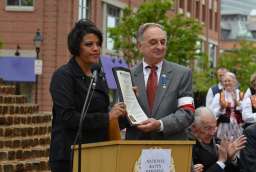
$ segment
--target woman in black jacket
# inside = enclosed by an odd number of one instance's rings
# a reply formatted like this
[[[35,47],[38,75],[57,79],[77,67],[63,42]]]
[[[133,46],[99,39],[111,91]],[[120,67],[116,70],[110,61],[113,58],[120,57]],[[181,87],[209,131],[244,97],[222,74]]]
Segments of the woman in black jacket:
[[[72,56],[68,63],[57,69],[53,74],[50,86],[50,91],[53,102],[53,111],[52,130],[50,152],[50,165],[52,172],[70,172],[71,168],[71,145],[74,144],[75,139],[78,129],[81,114],[92,76],[92,66],[99,63],[100,57],[100,51],[102,43],[102,34],[98,28],[89,20],[79,20],[68,36],[68,47]],[[86,116],[83,122],[82,135],[81,139],[82,143],[89,143],[102,141],[106,141],[108,138],[108,131],[109,121],[124,115],[126,114],[124,103],[117,103],[109,112],[109,104],[108,89],[105,81],[102,75],[98,75],[96,84]]]

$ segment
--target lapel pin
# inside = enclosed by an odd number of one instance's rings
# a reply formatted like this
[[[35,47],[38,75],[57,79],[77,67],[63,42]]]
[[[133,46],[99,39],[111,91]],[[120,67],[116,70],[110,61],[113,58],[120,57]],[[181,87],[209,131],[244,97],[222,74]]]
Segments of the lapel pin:
[[[160,81],[161,86],[164,88],[168,87],[167,86],[167,78],[166,74],[161,74]]]

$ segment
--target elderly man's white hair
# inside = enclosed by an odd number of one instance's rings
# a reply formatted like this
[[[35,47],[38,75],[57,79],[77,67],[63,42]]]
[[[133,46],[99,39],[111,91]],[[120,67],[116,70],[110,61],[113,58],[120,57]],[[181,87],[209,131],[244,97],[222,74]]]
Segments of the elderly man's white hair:
[[[209,108],[205,107],[201,106],[203,107],[200,107],[195,110],[194,119],[194,124],[201,124],[201,119],[206,116],[212,117],[215,118],[215,116],[211,110]]]

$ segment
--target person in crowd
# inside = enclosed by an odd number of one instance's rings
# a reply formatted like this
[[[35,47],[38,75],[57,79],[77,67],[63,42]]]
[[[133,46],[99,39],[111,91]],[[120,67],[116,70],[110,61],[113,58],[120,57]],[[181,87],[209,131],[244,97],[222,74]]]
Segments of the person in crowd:
[[[245,144],[245,148],[241,151],[240,156],[240,160],[241,168],[240,172],[255,172],[256,166],[256,124],[252,124],[254,125],[249,126],[244,130],[244,134],[247,138],[247,143]]]
[[[244,99],[247,99],[245,98],[252,96],[250,95],[255,95],[256,93],[256,73],[255,73],[251,75],[250,82],[250,86],[246,91],[244,95]]]
[[[149,119],[136,126],[130,126],[126,121],[126,139],[131,139],[135,140],[139,139],[143,140],[162,139],[186,139],[185,129],[192,123],[194,118],[193,116],[194,110],[192,92],[192,75],[190,70],[180,65],[164,60],[166,53],[167,35],[162,25],[155,23],[145,23],[140,26],[137,33],[137,46],[140,52],[143,56],[143,61],[136,66],[131,71],[131,76],[134,84],[137,88],[137,97],[140,105],[145,113],[149,118]]]
[[[53,115],[49,162],[52,172],[71,172],[71,145],[75,144],[75,139],[79,126],[81,114],[92,77],[92,66],[99,63],[100,57],[100,53],[102,42],[102,33],[91,21],[82,19],[77,22],[71,31],[68,36],[68,47],[71,54],[72,55],[68,63],[60,67],[54,73],[50,85],[50,91],[53,102],[53,107],[52,111]],[[108,89],[105,81],[102,75],[98,75],[97,78],[95,87],[91,93],[91,97],[90,104],[85,108],[87,112],[83,122],[82,134],[80,142],[83,143],[89,143],[109,140],[108,139],[108,128],[110,120],[126,115],[125,105],[121,102],[114,105],[112,109],[109,112],[109,102]]]
[[[192,135],[196,141],[196,143],[193,147],[192,153],[193,165],[193,172],[238,172],[240,167],[239,168],[239,163],[238,152],[243,149],[246,142],[246,137],[242,136],[233,141],[226,140],[222,140],[219,145],[219,140],[216,139],[215,136],[217,129],[217,122],[214,114],[210,110],[209,108],[205,107],[198,107],[195,112],[195,119],[193,123],[190,128]]]
[[[250,86],[247,91],[247,94],[244,98],[242,102],[242,117],[244,121],[245,122],[244,127],[245,128],[250,125],[256,122],[256,73],[252,75],[250,79]]]
[[[239,137],[242,133],[242,130],[241,125],[243,121],[242,122],[241,107],[241,102],[243,95],[237,88],[237,82],[235,74],[234,74],[230,72],[226,72],[223,77],[222,80],[223,86],[223,90],[215,95],[212,104],[210,108],[213,112],[218,120],[218,126],[217,137],[220,139],[235,139]]]
[[[219,83],[215,85],[214,85],[210,88],[208,90],[206,98],[206,107],[210,107],[210,106],[215,95],[221,91],[223,87],[223,85],[221,81],[222,81],[222,78],[225,73],[229,71],[225,68],[219,68],[217,71],[217,78]]]

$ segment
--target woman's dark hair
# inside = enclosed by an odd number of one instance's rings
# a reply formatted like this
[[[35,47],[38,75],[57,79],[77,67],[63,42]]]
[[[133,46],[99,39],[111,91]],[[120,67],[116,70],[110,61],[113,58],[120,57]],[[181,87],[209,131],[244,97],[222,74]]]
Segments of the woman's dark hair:
[[[100,42],[100,44],[102,44],[103,38],[102,33],[96,26],[93,22],[87,19],[81,19],[76,23],[74,27],[71,31],[68,36],[68,48],[71,54],[75,56],[79,56],[80,52],[80,43],[82,42],[83,38],[86,34],[91,34],[89,33],[95,34],[98,38]]]

